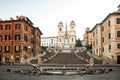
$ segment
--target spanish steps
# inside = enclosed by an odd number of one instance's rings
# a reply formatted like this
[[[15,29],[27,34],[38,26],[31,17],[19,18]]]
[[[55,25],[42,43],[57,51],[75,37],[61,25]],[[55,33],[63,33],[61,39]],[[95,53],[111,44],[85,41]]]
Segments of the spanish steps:
[[[94,64],[102,64],[103,61],[101,60],[99,60],[87,54],[87,52],[81,52],[79,53],[47,53],[43,56],[41,56],[41,63],[44,64],[89,64],[89,61],[91,57],[94,58]],[[35,64],[39,63],[38,62],[37,58],[36,60],[31,60],[31,63]]]
[[[51,59],[50,59],[43,63],[46,63],[49,64],[47,63],[52,64],[87,64],[87,62],[81,59],[74,54],[70,53],[58,53],[56,56]]]

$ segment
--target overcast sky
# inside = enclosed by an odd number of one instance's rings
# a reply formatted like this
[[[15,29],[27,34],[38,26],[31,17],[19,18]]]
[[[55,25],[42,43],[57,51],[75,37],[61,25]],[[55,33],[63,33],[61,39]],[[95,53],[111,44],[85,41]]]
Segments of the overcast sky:
[[[16,18],[16,16],[20,16],[22,15],[28,17],[34,24],[34,26],[39,27],[43,34],[42,36],[57,36],[58,28],[58,24],[61,20],[63,23],[65,27],[66,24],[66,22],[69,28],[69,25],[72,20],[75,21],[76,25],[76,28],[77,38],[83,39],[83,35],[85,32],[85,30],[88,26],[91,30],[97,23],[101,23],[102,21],[108,14],[113,12],[117,10],[118,8],[116,7],[120,4],[120,0],[0,0],[0,19],[5,20],[9,20],[10,17]]]

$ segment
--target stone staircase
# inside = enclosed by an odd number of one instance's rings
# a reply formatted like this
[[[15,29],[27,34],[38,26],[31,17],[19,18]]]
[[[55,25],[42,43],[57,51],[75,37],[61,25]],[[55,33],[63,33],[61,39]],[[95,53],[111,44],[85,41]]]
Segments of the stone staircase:
[[[87,51],[84,52],[76,53],[71,54],[73,53],[47,53],[43,56],[39,57],[41,58],[41,64],[52,64],[50,65],[55,64],[53,65],[58,64],[89,64],[89,63],[91,56],[94,60],[94,64],[101,64],[104,62],[100,59],[97,59],[97,58],[87,53]],[[33,59],[35,60],[31,60],[32,65],[33,64],[37,64],[38,63],[38,59]]]
[[[41,58],[41,63],[43,63],[54,56],[55,55],[57,54],[54,53],[45,53],[47,54],[43,54],[45,55],[43,56],[38,57]],[[34,59],[30,61],[32,64],[38,64],[38,58]]]
[[[88,64],[88,62],[86,62],[86,61],[79,58],[74,54],[68,53],[59,53],[51,59],[48,60],[43,63],[44,64]]]
[[[94,60],[94,64],[102,64],[103,63],[102,59],[98,59],[91,55],[90,56],[86,50],[85,52],[77,53],[76,54],[76,55],[89,63],[90,58],[93,58]]]

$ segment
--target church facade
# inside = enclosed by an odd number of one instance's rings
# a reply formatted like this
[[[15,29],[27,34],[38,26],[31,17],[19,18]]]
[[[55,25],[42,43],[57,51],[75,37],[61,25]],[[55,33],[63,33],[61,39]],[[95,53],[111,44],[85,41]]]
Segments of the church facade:
[[[76,26],[74,21],[71,21],[70,26],[69,24],[69,29],[68,31],[68,27],[66,23],[65,27],[61,21],[58,25],[58,36],[50,37],[42,37],[41,40],[41,46],[51,47],[62,48],[75,48],[76,40],[76,33],[75,26]]]

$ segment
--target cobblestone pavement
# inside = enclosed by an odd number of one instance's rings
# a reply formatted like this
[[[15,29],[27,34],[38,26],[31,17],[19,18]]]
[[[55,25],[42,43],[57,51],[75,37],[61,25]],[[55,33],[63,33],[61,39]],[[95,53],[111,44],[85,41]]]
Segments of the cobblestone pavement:
[[[0,80],[120,80],[120,67],[110,67],[114,70],[113,71],[108,73],[109,74],[104,74],[90,75],[82,75],[84,76],[76,75],[39,75],[41,76],[33,75],[21,75],[17,73],[13,72],[15,71],[7,72],[8,67],[9,68],[13,69],[11,70],[20,69],[31,69],[31,67],[29,66],[16,66],[4,65],[0,65]]]

